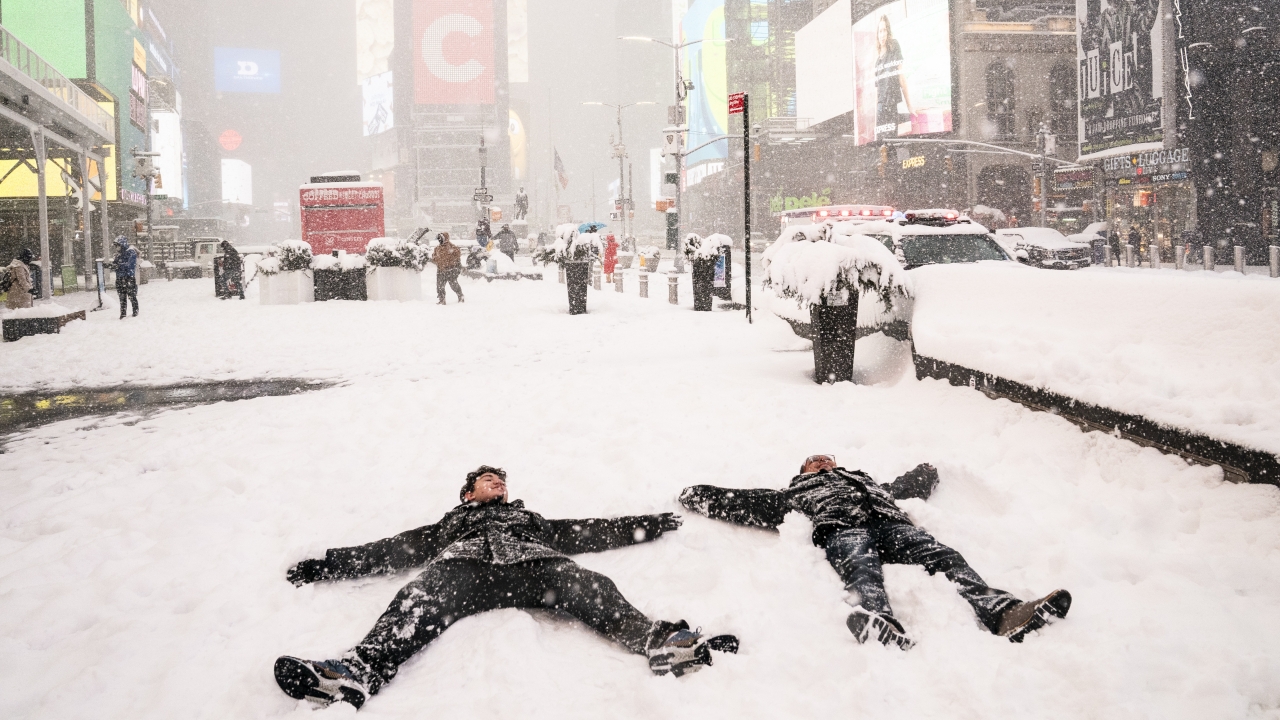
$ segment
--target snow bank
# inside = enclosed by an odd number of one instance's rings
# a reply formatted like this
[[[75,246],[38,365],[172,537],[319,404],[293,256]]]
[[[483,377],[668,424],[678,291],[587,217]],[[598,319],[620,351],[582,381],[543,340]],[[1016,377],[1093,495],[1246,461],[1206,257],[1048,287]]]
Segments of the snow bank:
[[[58,317],[77,311],[56,303],[35,304],[31,307],[10,310],[0,307],[0,319],[21,319]]]
[[[1,619],[0,718],[516,718],[525,719],[775,718],[1275,718],[1280,701],[1280,490],[1223,484],[1220,473],[943,382],[905,380],[893,386],[813,385],[811,357],[782,323],[761,312],[751,326],[737,313],[705,313],[608,291],[591,294],[591,314],[567,318],[563,287],[555,282],[486,283],[464,279],[466,304],[332,302],[270,307],[214,300],[203,281],[155,282],[143,288],[143,315],[123,323],[104,311],[52,335],[0,346],[1,382],[12,390],[194,378],[311,376],[345,380],[344,386],[318,392],[52,424],[8,440],[0,457]],[[318,713],[278,692],[270,672],[278,654],[328,658],[356,644],[413,573],[293,588],[283,574],[296,560],[434,522],[456,502],[463,475],[484,461],[507,468],[511,493],[551,519],[677,510],[679,489],[695,483],[782,488],[804,456],[825,451],[885,482],[925,460],[939,466],[942,484],[930,500],[903,503],[914,520],[961,553],[992,584],[1028,598],[1065,586],[1076,596],[1069,618],[1017,646],[984,632],[946,578],[903,565],[884,568],[889,599],[919,645],[908,653],[855,643],[846,630],[842,585],[795,515],[774,535],[685,514],[685,526],[656,542],[576,559],[609,576],[644,613],[740,635],[743,650],[686,679],[652,677],[643,661],[558,615],[509,609],[464,619],[400,669],[399,676],[357,714],[342,706]],[[1034,274],[1041,283],[1088,272]],[[1137,314],[1137,302],[1106,313]]]
[[[972,265],[926,266],[911,271],[917,289],[912,324],[917,353],[1055,391],[1082,400],[1268,451],[1280,452],[1280,375],[1276,372],[1280,349],[1280,283],[1269,278],[1225,273],[1095,268],[1071,272],[1040,271],[998,262]]]

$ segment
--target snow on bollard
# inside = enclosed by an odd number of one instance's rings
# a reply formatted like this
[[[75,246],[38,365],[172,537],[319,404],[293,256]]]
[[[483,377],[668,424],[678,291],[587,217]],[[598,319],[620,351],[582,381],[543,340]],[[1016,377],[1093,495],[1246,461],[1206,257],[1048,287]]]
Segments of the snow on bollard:
[[[1153,243],[1153,244],[1149,246],[1150,264],[1152,269],[1161,269],[1160,250],[1158,244]]]
[[[678,305],[678,277],[674,274],[668,276],[669,286],[668,284],[669,295],[668,293],[669,304]]]
[[[1115,267],[1116,263],[1116,259],[1113,254],[1111,247],[1108,245],[1104,247],[1104,266],[1109,267]]]
[[[615,272],[613,276],[615,288],[615,291],[619,293],[624,293],[624,275],[620,272]]]
[[[593,266],[592,271],[592,285],[595,290],[601,290],[602,286],[601,279],[602,281],[602,274],[601,269],[597,266]]]
[[[1235,271],[1243,274],[1245,270],[1244,250],[1245,251],[1244,246],[1236,245],[1233,247],[1234,259],[1234,269]]]
[[[1269,247],[1269,256],[1270,278],[1280,278],[1280,246],[1273,246],[1275,245]]]
[[[639,296],[642,298],[649,298],[649,279],[650,273],[641,271],[639,274]]]
[[[1186,245],[1174,245],[1174,257],[1175,269],[1181,270],[1185,268],[1186,250]]]
[[[1214,258],[1214,252],[1212,246],[1206,244],[1202,248],[1202,266],[1205,271],[1213,271],[1215,267]]]
[[[1125,244],[1123,247],[1124,257],[1124,267],[1133,267],[1134,250],[1133,246],[1129,244]]]

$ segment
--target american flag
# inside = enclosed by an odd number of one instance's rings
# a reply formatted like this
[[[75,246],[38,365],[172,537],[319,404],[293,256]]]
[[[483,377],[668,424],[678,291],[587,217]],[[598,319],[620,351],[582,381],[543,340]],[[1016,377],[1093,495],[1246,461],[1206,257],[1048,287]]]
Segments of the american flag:
[[[553,149],[554,157],[554,170],[557,176],[559,182],[563,188],[567,188],[569,179],[563,163],[558,153],[558,150]]]

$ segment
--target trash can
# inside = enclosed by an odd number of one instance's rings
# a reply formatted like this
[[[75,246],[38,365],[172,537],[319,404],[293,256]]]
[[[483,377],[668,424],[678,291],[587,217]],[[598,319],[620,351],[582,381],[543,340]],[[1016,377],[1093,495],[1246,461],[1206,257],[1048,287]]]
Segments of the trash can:
[[[815,371],[814,380],[818,383],[852,381],[853,377],[854,352],[857,320],[857,305],[856,294],[852,295],[850,303],[846,305],[811,305],[810,312]]]
[[[585,314],[587,310],[587,294],[591,265],[590,261],[569,261],[564,264],[570,314]]]
[[[220,298],[226,297],[230,295],[227,286],[227,280],[225,272],[225,256],[218,255],[213,258],[213,277],[215,289],[215,297]]]
[[[692,262],[693,306],[694,311],[712,311],[713,287],[716,269],[717,259],[711,258],[695,257]]]

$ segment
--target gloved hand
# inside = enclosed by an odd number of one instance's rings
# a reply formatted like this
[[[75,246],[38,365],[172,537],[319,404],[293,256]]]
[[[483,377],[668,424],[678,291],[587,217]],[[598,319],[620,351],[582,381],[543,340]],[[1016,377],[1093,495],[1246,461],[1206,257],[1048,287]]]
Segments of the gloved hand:
[[[322,559],[308,559],[300,562],[289,569],[286,576],[289,581],[297,587],[328,578],[328,563]]]
[[[932,465],[924,463],[909,471],[895,480],[890,487],[890,492],[895,499],[918,498],[927,500],[935,489],[939,480],[937,470]]]
[[[670,512],[662,513],[658,516],[658,527],[661,532],[668,532],[676,530],[682,525],[682,519],[680,516]]]

